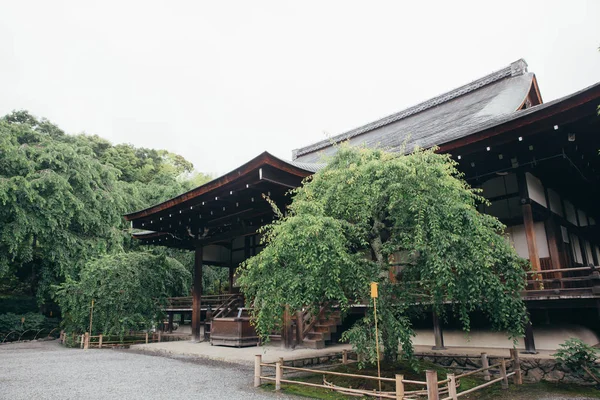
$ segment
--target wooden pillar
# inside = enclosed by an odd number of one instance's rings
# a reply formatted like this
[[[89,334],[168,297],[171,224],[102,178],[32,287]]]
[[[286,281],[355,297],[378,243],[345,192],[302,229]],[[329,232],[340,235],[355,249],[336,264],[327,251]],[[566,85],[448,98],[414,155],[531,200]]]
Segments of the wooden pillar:
[[[545,221],[545,228],[551,260],[553,269],[561,269],[565,268],[563,253],[563,243],[555,220],[552,216]],[[560,288],[563,288],[562,279],[562,272],[556,272],[552,278],[561,280],[560,284]],[[544,275],[544,277],[549,277],[549,275]]]
[[[293,344],[292,320],[289,308],[289,305],[286,305],[284,310],[283,323],[282,341],[285,348],[292,348]]]
[[[432,350],[445,350],[443,338],[443,332],[441,324],[439,320],[438,314],[434,311],[432,315],[433,317],[433,325],[435,344],[432,348]]]
[[[200,246],[195,249],[194,278],[192,300],[193,301],[192,308],[192,336],[195,341],[200,341],[201,339],[200,333],[201,317],[201,307],[202,285],[202,270],[203,248]]]
[[[522,209],[527,243],[528,249],[529,258],[533,271],[540,271],[541,268],[537,246],[534,222],[531,204],[522,204]],[[542,277],[539,275],[532,275],[533,279],[539,279]],[[539,284],[535,284],[533,288],[537,289],[541,286]]]
[[[173,323],[174,313],[172,312],[168,312],[168,333],[172,333],[173,331]]]
[[[531,322],[528,321],[525,327],[525,335],[524,339],[525,345],[525,349],[524,353],[527,354],[537,354],[537,352],[535,346],[533,331],[532,327]]]
[[[304,324],[304,313],[301,311],[297,311],[296,316],[297,338],[297,344],[302,346],[303,342]]]
[[[230,265],[229,270],[229,293],[232,294],[234,293],[234,287],[233,289],[234,279],[235,267],[232,265]]]
[[[523,383],[522,378],[522,374],[520,362],[520,359],[518,351],[514,348],[510,350],[511,357],[513,360],[513,371],[515,372],[514,379],[513,377],[515,385],[520,385]]]

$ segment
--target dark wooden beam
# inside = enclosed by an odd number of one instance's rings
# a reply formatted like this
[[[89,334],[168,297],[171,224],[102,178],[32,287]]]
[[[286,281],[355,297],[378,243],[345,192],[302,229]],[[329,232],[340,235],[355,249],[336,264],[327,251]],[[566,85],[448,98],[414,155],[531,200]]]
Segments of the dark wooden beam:
[[[198,246],[195,251],[194,276],[192,299],[192,334],[195,341],[200,341],[201,339],[200,333],[201,319],[201,310],[202,282],[203,251],[203,246]]]
[[[435,344],[432,348],[432,350],[446,350],[445,345],[444,347],[443,332],[442,325],[441,325],[438,314],[434,311],[432,314]]]
[[[290,174],[280,170],[274,168],[269,166],[265,166],[260,168],[259,169],[259,179],[262,181],[270,182],[274,184],[282,186],[288,188],[297,188],[301,183],[302,178]]]

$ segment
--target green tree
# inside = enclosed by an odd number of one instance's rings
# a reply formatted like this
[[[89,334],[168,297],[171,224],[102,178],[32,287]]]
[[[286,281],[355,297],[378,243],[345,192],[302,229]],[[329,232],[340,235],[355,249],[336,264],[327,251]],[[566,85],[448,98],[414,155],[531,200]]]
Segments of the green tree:
[[[253,304],[257,330],[264,338],[277,328],[282,316],[282,305],[287,304],[294,309],[315,308],[326,303],[336,303],[344,310],[354,303],[369,304],[369,281],[379,282],[378,324],[387,359],[395,359],[399,344],[409,357],[412,353],[413,331],[407,307],[416,303],[427,304],[444,317],[443,302],[448,302],[465,330],[469,330],[471,312],[482,309],[497,330],[507,330],[513,339],[522,335],[526,311],[519,293],[525,285],[524,264],[503,235],[504,226],[495,218],[478,212],[476,206],[485,200],[464,182],[449,155],[436,154],[434,150],[418,151],[406,156],[371,150],[350,148],[342,146],[326,167],[293,191],[293,200],[285,214],[276,209],[280,218],[262,229],[264,250],[244,263],[239,281],[247,298]],[[371,309],[343,337],[368,359],[375,360],[374,316]]]
[[[137,331],[149,328],[161,318],[161,309],[164,305],[167,297],[189,292],[191,281],[191,275],[185,266],[174,259],[162,255],[158,256],[145,252],[131,252],[104,256],[86,263],[82,269],[78,280],[67,278],[66,282],[57,288],[56,297],[63,313],[63,324],[68,331],[83,332],[89,330],[91,300],[94,299],[93,324],[93,332],[99,333],[125,335],[129,330]]]

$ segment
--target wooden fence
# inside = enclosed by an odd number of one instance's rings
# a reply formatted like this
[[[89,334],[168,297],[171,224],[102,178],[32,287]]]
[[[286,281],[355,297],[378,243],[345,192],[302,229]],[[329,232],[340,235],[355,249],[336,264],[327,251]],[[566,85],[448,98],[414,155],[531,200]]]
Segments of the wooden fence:
[[[160,342],[164,339],[170,340],[174,335],[164,335],[159,331],[154,333],[150,332],[134,333],[121,337],[114,335],[99,335],[91,336],[88,332],[78,335],[61,332],[59,339],[62,344],[78,346],[82,349],[95,348],[105,348],[128,345]],[[184,338],[188,338],[190,335],[178,335]]]
[[[494,384],[500,382],[503,389],[508,389],[508,378],[512,376],[516,385],[522,384],[522,378],[518,353],[515,349],[511,349],[511,359],[501,358],[499,363],[489,365],[486,354],[482,354],[482,361],[483,367],[459,375],[447,374],[447,379],[438,381],[437,371],[427,369],[425,381],[408,380],[401,374],[396,374],[394,378],[381,377],[366,375],[353,374],[288,366],[284,365],[283,357],[274,363],[263,363],[261,355],[255,355],[254,382],[254,387],[259,387],[263,381],[275,382],[275,390],[280,392],[282,383],[307,386],[332,390],[345,394],[357,396],[361,395],[382,398],[401,400],[410,400],[425,397],[429,400],[456,400],[460,397],[477,391]],[[379,383],[387,382],[395,385],[395,391],[386,391],[368,390],[336,386],[325,379],[327,375],[378,381]],[[323,384],[312,383],[288,379],[284,379],[285,371],[306,373],[323,375]],[[470,389],[459,392],[461,379],[475,374],[482,374],[486,382]],[[491,373],[493,369],[498,369],[499,378],[491,379]],[[263,368],[274,368],[274,374],[268,375],[264,373]],[[342,356],[343,364],[350,363],[345,351]],[[405,390],[406,385],[421,387],[417,390]],[[507,368],[508,363],[512,363],[512,372],[508,373]]]

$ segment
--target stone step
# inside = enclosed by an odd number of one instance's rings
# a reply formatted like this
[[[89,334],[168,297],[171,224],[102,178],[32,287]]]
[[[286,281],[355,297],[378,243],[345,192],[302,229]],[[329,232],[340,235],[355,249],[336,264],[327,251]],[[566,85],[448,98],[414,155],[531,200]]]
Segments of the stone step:
[[[331,334],[327,332],[309,332],[306,337],[307,339],[316,340],[320,340],[324,341],[331,340]]]

